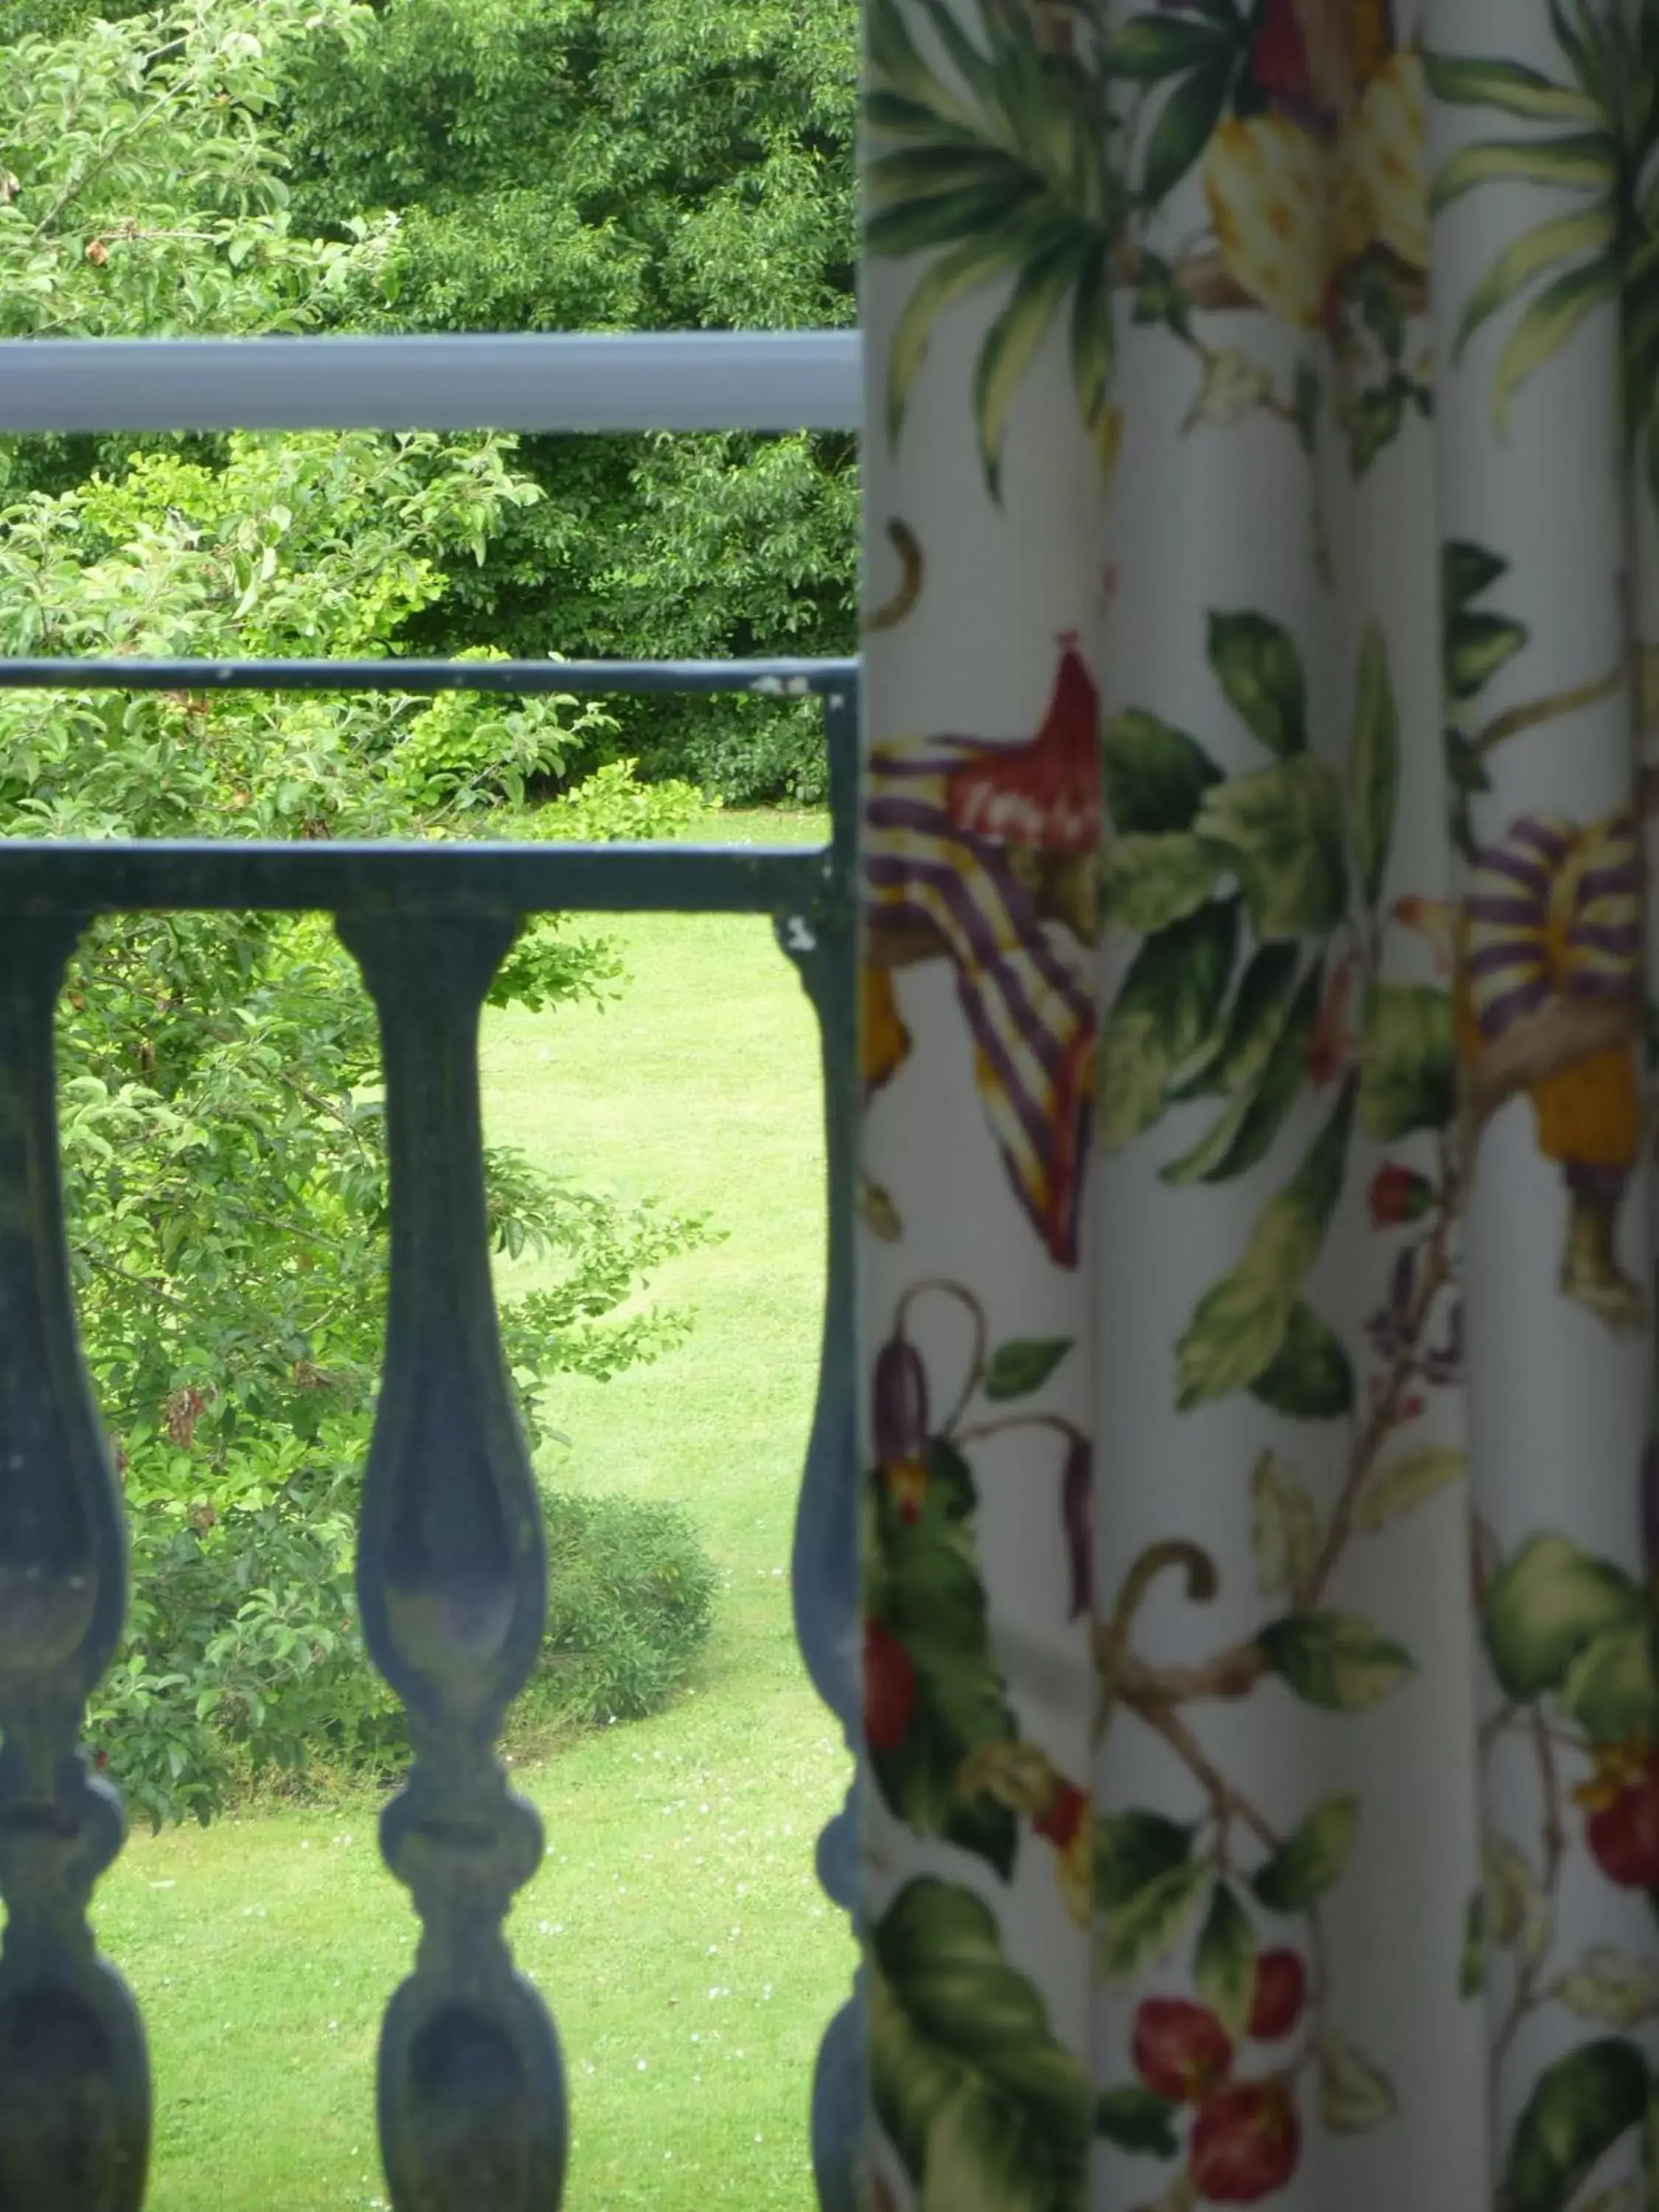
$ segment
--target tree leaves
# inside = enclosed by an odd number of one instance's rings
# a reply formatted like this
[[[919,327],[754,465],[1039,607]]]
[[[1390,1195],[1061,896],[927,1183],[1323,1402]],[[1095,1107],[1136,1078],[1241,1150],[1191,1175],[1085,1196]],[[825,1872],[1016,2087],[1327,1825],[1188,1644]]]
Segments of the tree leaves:
[[[1288,630],[1270,618],[1251,611],[1228,612],[1212,610],[1208,618],[1206,652],[1210,665],[1225,696],[1261,744],[1283,759],[1304,751],[1307,744],[1307,708],[1305,683],[1300,653]]]
[[[1250,1885],[1258,1900],[1267,1908],[1284,1914],[1304,1911],[1334,1886],[1344,1869],[1359,1821],[1358,1799],[1345,1793],[1322,1798],[1285,1844],[1258,1870]]]
[[[1293,1613],[1270,1624],[1260,1632],[1256,1640],[1269,1666],[1304,1702],[1328,1711],[1348,1711],[1363,1709],[1393,1692],[1414,1669],[1414,1663],[1402,1646],[1379,1633],[1367,1619],[1334,1612]]]

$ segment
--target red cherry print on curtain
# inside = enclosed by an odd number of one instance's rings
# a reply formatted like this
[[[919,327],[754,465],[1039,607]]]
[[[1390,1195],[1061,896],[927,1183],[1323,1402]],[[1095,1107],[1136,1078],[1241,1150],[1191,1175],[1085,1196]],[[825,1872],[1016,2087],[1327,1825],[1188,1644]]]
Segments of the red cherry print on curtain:
[[[1182,1998],[1148,1998],[1138,2008],[1133,2045],[1133,2063],[1143,2082],[1158,2094],[1176,2101],[1198,2101],[1228,2075],[1232,2062],[1233,2045],[1215,2014],[1200,2004]]]
[[[863,1664],[865,1738],[871,1750],[880,1752],[896,1750],[907,1735],[917,1703],[915,1668],[902,1644],[880,1623],[871,1620],[866,1622]]]
[[[1070,1848],[1088,1812],[1087,1794],[1068,1780],[1060,1779],[1049,1804],[1033,1819],[1034,1832],[1046,1838],[1062,1852]]]
[[[1400,1163],[1389,1161],[1378,1169],[1372,1179],[1367,1197],[1372,1226],[1381,1229],[1416,1221],[1427,1212],[1434,1197],[1434,1188],[1427,1178]]]
[[[1302,2014],[1306,1995],[1306,1972],[1300,1956],[1290,1950],[1279,1948],[1259,1955],[1248,2027],[1249,2036],[1256,2040],[1274,2041],[1291,2033]]]
[[[1604,1778],[1589,1785],[1581,1795],[1592,1808],[1586,1827],[1586,1839],[1592,1856],[1609,1881],[1624,1888],[1650,1888],[1659,1884],[1659,1754],[1649,1750],[1638,1758],[1629,1753],[1607,1755],[1604,1759]]]
[[[1300,2127],[1288,2087],[1279,2081],[1237,2084],[1219,2089],[1204,2101],[1194,2121],[1189,2148],[1189,2173],[1200,2197],[1212,2203],[1255,2203],[1284,2188],[1295,2172],[1300,2149]]]

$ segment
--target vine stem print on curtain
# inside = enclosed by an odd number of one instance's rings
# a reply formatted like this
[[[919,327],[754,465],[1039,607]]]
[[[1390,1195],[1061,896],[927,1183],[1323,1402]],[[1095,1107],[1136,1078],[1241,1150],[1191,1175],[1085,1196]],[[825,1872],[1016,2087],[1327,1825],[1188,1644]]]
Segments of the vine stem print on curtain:
[[[864,817],[865,1831],[871,2094],[862,2185],[872,2212],[1175,2212],[1256,2203],[1307,2212],[1633,2212],[1659,2205],[1659,1705],[1652,1652],[1659,1461],[1654,1449],[1653,1010],[1642,882],[1659,791],[1659,0],[867,0],[868,697]]]

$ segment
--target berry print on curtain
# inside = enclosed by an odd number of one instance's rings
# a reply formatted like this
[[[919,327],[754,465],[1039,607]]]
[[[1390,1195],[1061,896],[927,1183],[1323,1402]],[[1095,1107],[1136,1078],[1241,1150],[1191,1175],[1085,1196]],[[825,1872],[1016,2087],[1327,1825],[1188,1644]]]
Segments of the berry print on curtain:
[[[1659,782],[1659,0],[866,0],[866,599],[861,1212],[869,2118],[861,2179],[869,2212],[1177,2212],[1255,2203],[1304,2212],[1650,2212],[1659,2204],[1659,1692],[1655,1679],[1654,951],[1644,896]]]

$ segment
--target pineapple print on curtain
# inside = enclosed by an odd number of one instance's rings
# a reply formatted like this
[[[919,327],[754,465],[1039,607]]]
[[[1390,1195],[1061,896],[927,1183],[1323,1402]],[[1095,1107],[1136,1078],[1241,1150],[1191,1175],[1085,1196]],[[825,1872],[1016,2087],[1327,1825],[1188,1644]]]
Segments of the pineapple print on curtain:
[[[1255,2203],[1291,2212],[1641,2212],[1659,2203],[1659,1692],[1655,1678],[1654,955],[1645,891],[1659,776],[1659,0],[867,0],[863,1264],[869,2212],[1181,2212]]]

